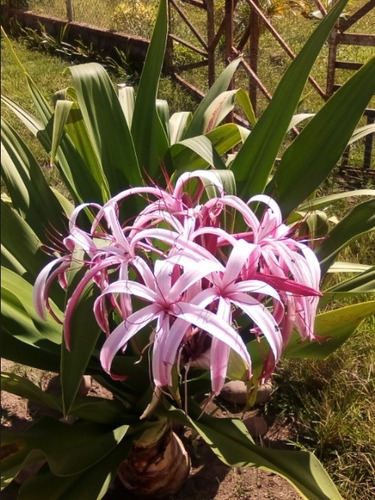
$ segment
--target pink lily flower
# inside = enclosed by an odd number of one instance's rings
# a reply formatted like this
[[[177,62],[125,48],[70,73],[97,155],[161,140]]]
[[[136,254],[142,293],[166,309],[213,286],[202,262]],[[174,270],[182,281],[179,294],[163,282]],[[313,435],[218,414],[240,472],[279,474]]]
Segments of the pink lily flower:
[[[148,305],[132,314],[111,333],[102,347],[100,359],[104,370],[110,373],[111,362],[118,350],[125,349],[128,341],[140,330],[150,323],[156,320],[156,326],[153,333],[153,348],[152,365],[154,380],[156,386],[164,387],[172,385],[171,370],[176,360],[178,351],[187,339],[192,325],[205,332],[217,341],[238,353],[246,363],[250,377],[251,360],[245,345],[241,338],[231,325],[222,321],[212,312],[205,308],[206,300],[205,296],[201,301],[196,298],[193,302],[184,300],[184,293],[202,279],[220,270],[222,266],[213,260],[197,261],[191,261],[192,265],[173,282],[173,269],[175,264],[167,260],[161,261],[156,261],[154,274],[145,265],[144,274],[147,285],[129,280],[121,281],[111,284],[103,294],[97,299],[94,309],[98,322],[102,323],[100,303],[106,294],[118,294],[125,293],[133,295],[147,301]],[[216,377],[212,382],[214,392],[220,392],[223,383],[216,383]],[[211,355],[211,372],[215,372],[215,360]],[[215,350],[220,356],[220,349],[217,345]]]
[[[271,350],[264,362],[264,377],[272,372],[294,328],[305,338],[314,338],[313,329],[319,294],[320,268],[314,253],[303,243],[292,238],[290,228],[283,223],[280,209],[274,200],[264,195],[255,196],[247,203],[232,195],[226,195],[217,176],[209,171],[181,174],[174,188],[167,191],[154,187],[131,188],[118,194],[101,207],[96,204],[82,204],[74,210],[69,222],[69,235],[64,240],[66,254],[55,259],[42,270],[35,283],[34,298],[36,310],[44,319],[48,310],[58,321],[48,300],[50,286],[56,278],[65,289],[67,284],[66,272],[73,266],[85,266],[86,272],[68,300],[63,321],[65,342],[70,347],[70,324],[79,299],[88,284],[93,283],[100,289],[93,312],[100,327],[107,335],[100,358],[104,370],[110,373],[113,360],[118,351],[126,351],[127,344],[141,329],[150,328],[150,347],[152,351],[152,372],[155,386],[166,388],[172,385],[172,366],[181,363],[188,367],[202,355],[209,362],[213,393],[219,394],[227,376],[230,351],[235,351],[244,361],[249,379],[251,375],[251,359],[244,342],[235,325],[239,316],[253,334],[265,337]],[[146,206],[138,215],[124,224],[119,218],[120,204],[127,198],[134,195],[146,197]],[[91,226],[88,231],[80,227],[79,222],[87,211],[92,211]],[[249,204],[266,205],[260,220]],[[115,311],[121,322],[111,331],[109,319]],[[207,199],[205,188],[209,184],[216,192],[216,197]],[[204,347],[197,351],[192,346],[203,343]],[[189,188],[190,179],[194,180],[195,191]],[[240,227],[242,232],[237,232],[229,227]]]

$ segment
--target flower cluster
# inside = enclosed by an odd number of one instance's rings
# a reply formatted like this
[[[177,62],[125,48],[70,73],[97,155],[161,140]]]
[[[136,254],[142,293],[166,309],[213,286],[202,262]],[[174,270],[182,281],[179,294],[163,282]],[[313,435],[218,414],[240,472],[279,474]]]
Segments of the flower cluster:
[[[42,270],[35,284],[34,303],[42,318],[48,310],[53,314],[48,298],[51,284],[56,278],[64,288],[67,284],[67,271],[77,264],[78,255],[82,255],[86,272],[70,297],[65,310],[64,325],[65,342],[70,345],[70,324],[77,302],[88,284],[93,283],[100,289],[93,311],[98,324],[108,336],[101,350],[101,362],[105,371],[116,377],[111,371],[112,362],[118,351],[124,351],[129,341],[140,331],[149,328],[149,345],[152,350],[152,374],[156,387],[172,386],[172,367],[177,364],[205,363],[209,366],[213,393],[219,393],[226,379],[230,350],[234,351],[242,358],[251,378],[251,360],[243,336],[264,337],[269,345],[269,351],[264,362],[264,375],[271,373],[292,331],[297,330],[303,339],[314,337],[313,328],[319,292],[320,268],[314,253],[303,243],[290,237],[290,228],[283,223],[280,210],[275,201],[264,195],[255,196],[246,203],[234,195],[225,194],[221,182],[213,172],[198,171],[181,175],[173,189],[163,190],[153,187],[132,188],[118,194],[104,205],[82,204],[73,211],[69,223],[69,236],[63,241],[68,253],[54,260]],[[146,207],[131,221],[121,222],[122,203],[135,194],[146,199]],[[92,212],[91,228],[85,230],[77,224],[80,213]],[[207,197],[207,185],[216,193]]]

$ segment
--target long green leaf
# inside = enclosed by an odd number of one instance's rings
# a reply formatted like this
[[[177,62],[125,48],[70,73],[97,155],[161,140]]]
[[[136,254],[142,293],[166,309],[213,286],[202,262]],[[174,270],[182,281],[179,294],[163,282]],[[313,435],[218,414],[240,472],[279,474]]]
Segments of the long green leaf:
[[[46,263],[47,258],[45,254],[42,250],[42,246],[39,239],[31,228],[20,215],[7,204],[1,201],[1,218],[2,256],[5,250],[12,258],[13,265],[17,266],[13,270],[19,274],[24,276],[31,283],[33,283],[36,275]],[[8,265],[3,261],[3,266],[13,269]]]
[[[170,144],[172,145],[182,140],[184,134],[186,129],[192,118],[192,112],[176,112],[170,117],[169,122],[169,126]]]
[[[62,412],[62,407],[60,398],[43,390],[26,378],[17,375],[13,373],[1,373],[1,382],[2,390],[19,396],[35,403],[41,406]]]
[[[97,176],[96,171],[98,167],[92,161],[88,161],[87,156],[81,156],[81,152],[76,143],[80,141],[77,135],[77,127],[75,127],[74,134],[72,134],[73,140],[65,134],[62,135],[60,145],[56,152],[56,160],[55,164],[59,171],[62,179],[73,198],[81,202],[88,199],[99,202],[107,199],[101,195],[101,186],[96,181]],[[2,96],[2,100],[8,107],[13,112],[38,140],[48,154],[49,154],[52,148],[52,132],[53,114],[51,112],[47,119],[42,123],[7,97]],[[106,184],[104,177],[100,184]],[[71,113],[69,118],[73,117]],[[34,90],[36,93],[36,86]]]
[[[52,474],[46,464],[33,478],[22,486],[19,495],[18,500],[34,500],[39,497],[41,491],[50,500],[72,499],[89,500],[99,500],[103,498],[112,482],[121,463],[128,455],[131,449],[132,444],[132,440],[125,437],[103,460],[81,473],[63,477],[58,477]]]
[[[212,143],[206,136],[202,135],[191,138],[182,140],[182,141],[171,146],[168,154],[170,155],[175,171],[180,172],[199,169],[209,166],[213,166],[219,169],[225,169],[225,165]]]
[[[195,428],[203,438],[213,449],[220,459],[231,466],[242,466],[255,465],[283,477],[307,500],[338,500],[342,498],[332,481],[317,458],[311,453],[304,451],[292,451],[276,450],[255,445],[251,441],[246,431],[245,425],[240,420],[222,419],[212,419],[206,415],[193,423]]]
[[[99,159],[96,154],[86,127],[80,110],[77,102],[73,102],[71,108],[70,112],[65,125],[65,129],[75,151],[87,167],[89,171],[92,182],[97,189],[100,188],[101,194],[101,200],[106,201],[110,198],[110,190],[107,179]],[[72,168],[73,179],[76,179],[79,173],[77,168]],[[74,157],[72,158],[68,157],[69,162],[74,162]],[[61,152],[59,157],[61,159]]]
[[[232,123],[227,123],[217,127],[211,131],[206,135],[213,145],[219,155],[223,155],[242,142],[244,142],[249,134],[249,131],[243,127]]]
[[[106,176],[112,194],[118,193],[121,189],[125,189],[131,185],[139,185],[141,181],[141,176],[132,138],[123,112],[117,95],[107,73],[103,67],[96,63],[89,63],[70,67],[78,102],[92,146]]]
[[[66,346],[65,342],[62,342],[61,349],[61,367],[60,371],[63,395],[63,403],[64,415],[69,414],[85,371],[96,344],[101,331],[96,322],[93,312],[93,304],[96,297],[94,291],[94,285],[90,284],[84,289],[76,305],[70,326],[70,345]],[[72,293],[78,285],[84,270],[79,270],[71,280],[68,289],[67,296],[70,297]]]
[[[60,143],[60,147],[56,153],[56,165],[60,173],[62,178],[74,199],[82,202],[87,200],[101,202],[106,201],[102,195],[102,187],[95,181],[90,167],[79,153],[69,137],[63,133]],[[37,130],[37,136],[43,146],[49,155],[52,148],[53,112],[49,103],[25,69],[14,51],[11,43],[2,29],[3,36],[15,61],[26,78],[27,85],[31,96],[40,118],[43,129]],[[26,113],[18,107],[18,111],[13,105],[13,110],[17,112],[19,116],[25,117]],[[35,127],[36,123],[27,119],[23,121],[29,121],[28,126]]]
[[[65,100],[57,100],[56,104],[53,124],[52,143],[50,157],[51,164],[55,162],[56,153],[62,137],[64,130],[73,102]]]
[[[169,150],[165,161],[171,161],[174,170],[178,172],[189,171],[205,168],[209,165],[213,166],[218,169],[226,168],[220,157],[241,142],[248,131],[245,131],[243,127],[230,123],[217,127],[203,136],[198,136],[189,139],[185,139],[173,144]]]
[[[64,212],[57,198],[48,185],[40,167],[34,157],[18,134],[2,120],[1,124],[2,150],[2,176],[10,194],[14,208],[26,221],[33,229],[36,234],[43,242],[46,238],[46,232],[58,231],[63,234],[65,226],[65,217]]]
[[[13,331],[16,337],[23,338],[26,343],[43,345],[43,339],[48,340],[59,344],[61,340],[61,326],[53,320],[44,320],[40,319],[35,310],[33,302],[33,285],[29,283],[23,278],[10,270],[2,267],[1,272],[2,302],[4,319],[8,318],[15,321],[20,316],[20,328]],[[24,338],[22,332],[21,324],[30,325],[30,332],[25,326],[24,333]],[[58,315],[58,308],[51,300],[51,306]]]
[[[77,398],[71,412],[73,416],[101,424],[120,426],[126,423],[137,423],[135,415],[130,417],[124,413],[124,406],[118,400],[114,400],[92,396],[85,396]],[[62,404],[61,397],[47,392],[24,377],[19,376],[14,373],[1,373],[1,384],[2,390],[19,396],[43,407],[59,411],[62,415]]]
[[[39,339],[39,342],[29,343],[25,342],[24,337],[26,337],[22,321],[18,323],[7,318],[4,322],[2,318],[1,340],[2,338],[2,357],[11,361],[28,366],[31,366],[38,369],[58,373],[60,364],[60,344],[53,343],[46,339]],[[30,337],[31,325],[27,326],[27,340]],[[17,330],[17,336],[13,333]],[[36,337],[36,331],[34,337]]]
[[[333,293],[338,292],[362,292],[366,293],[370,292],[375,292],[375,266],[372,267],[353,277],[325,290],[325,292]]]
[[[252,126],[253,128],[255,125],[257,120],[255,114],[250,98],[248,93],[242,89],[239,89],[236,95],[236,99],[238,103],[241,107],[247,119]]]
[[[323,272],[327,271],[340,251],[354,239],[360,235],[375,229],[375,197],[354,207],[349,214],[336,225],[331,230],[321,244],[317,247],[316,252],[322,268]]]
[[[36,138],[38,136],[39,132],[43,131],[43,126],[41,122],[23,108],[16,103],[11,99],[6,96],[1,95],[1,99],[2,103],[6,105],[9,109],[26,127]],[[47,151],[49,144],[43,142],[43,137],[40,137],[41,141],[40,142]]]
[[[303,201],[320,185],[335,166],[343,153],[362,114],[372,96],[375,92],[375,56],[338,90],[306,126],[285,152],[272,180],[266,190],[269,195],[277,200],[285,217]]]
[[[288,68],[279,84],[271,101],[257,123],[233,162],[231,167],[239,184],[239,195],[247,200],[251,195],[263,192],[286,132],[289,126],[312,67],[323,45],[348,0],[340,0],[332,9],[317,28]]]
[[[372,267],[369,265],[363,264],[350,262],[346,262],[336,261],[330,267],[328,271],[330,273],[358,273],[367,272]]]
[[[302,204],[298,207],[299,211],[309,211],[323,208],[332,204],[337,201],[340,201],[346,198],[365,196],[364,197],[370,196],[375,197],[375,189],[360,189],[358,190],[352,190],[348,191],[315,198],[310,200],[306,203]]]
[[[239,420],[226,418],[218,419],[205,414],[198,417],[201,410],[197,408],[197,418],[188,418],[181,410],[171,409],[167,413],[169,417],[183,424],[192,426],[210,446],[218,457],[225,463],[231,466],[250,466],[254,465],[283,477],[307,500],[343,500],[335,486],[319,461],[313,454],[305,451],[289,451],[273,449],[255,444],[248,432],[243,422]]]
[[[156,108],[156,102],[160,76],[163,64],[167,37],[167,27],[168,21],[166,0],[160,0],[158,14],[150,44],[148,50],[137,92],[131,128],[132,134],[141,172],[145,174],[146,181],[149,181],[148,176],[155,181],[160,175],[161,171],[160,167],[162,158],[163,158],[168,148],[168,140]],[[147,134],[147,139],[145,142],[145,134]]]
[[[375,134],[375,124],[373,123],[374,124],[369,124],[359,128],[355,130],[350,139],[348,142],[348,146],[349,145],[357,141],[370,134]]]
[[[2,467],[5,472],[18,463],[22,463],[30,452],[37,450],[46,457],[52,472],[58,476],[67,476],[81,472],[96,464],[112,451],[123,438],[129,427],[127,424],[112,430],[108,425],[102,425],[89,422],[79,421],[73,424],[64,423],[48,418],[43,418],[22,434],[6,433],[2,436],[2,448],[8,452],[2,462]],[[18,443],[18,446],[10,447],[14,443]]]
[[[128,125],[129,129],[131,129],[133,114],[134,113],[135,99],[134,88],[123,84],[120,84],[118,90],[118,95],[121,106],[126,120]]]
[[[231,90],[223,92],[213,100],[213,101],[208,107],[204,114],[204,118],[203,131],[206,134],[211,131],[215,129],[234,108],[237,90]]]
[[[373,300],[340,308],[317,315],[315,325],[315,332],[317,336],[322,337],[321,340],[302,342],[297,334],[294,334],[285,349],[283,355],[288,358],[298,358],[325,359],[340,347],[355,331],[364,319],[375,314],[375,300]]]
[[[184,139],[193,137],[204,134],[207,122],[211,118],[206,114],[209,107],[213,102],[222,92],[226,91],[240,62],[240,59],[236,59],[229,64],[219,76],[209,90],[194,113],[192,120],[184,135]]]
[[[51,319],[44,321],[39,318],[34,309],[32,298],[33,286],[20,276],[11,270],[2,267],[1,276],[2,300],[2,320],[1,324],[2,346],[2,356],[7,359],[41,369],[58,372],[60,360],[61,326]]]

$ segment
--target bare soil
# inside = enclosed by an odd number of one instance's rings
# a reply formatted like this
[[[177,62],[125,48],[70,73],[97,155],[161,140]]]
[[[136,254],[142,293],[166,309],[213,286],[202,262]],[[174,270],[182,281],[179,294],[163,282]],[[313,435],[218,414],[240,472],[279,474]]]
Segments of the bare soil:
[[[192,466],[190,475],[180,492],[166,500],[297,500],[302,497],[281,477],[259,469],[250,467],[244,468],[237,467],[233,468],[227,466],[220,461],[202,439],[198,438],[193,441],[188,430],[182,437],[191,457]],[[35,405],[15,395],[1,391],[1,428],[18,432],[24,429],[41,416],[45,414]],[[263,416],[261,408],[243,415],[249,430],[255,439],[262,440],[265,446],[286,447],[290,434],[288,422],[281,422],[276,419]],[[42,388],[53,391],[56,384],[56,374],[44,372],[34,369],[25,368],[2,359],[1,366],[2,371],[14,371],[27,376],[31,381],[39,383]],[[134,496],[126,491],[117,478],[106,495],[104,500],[135,500]],[[33,472],[25,469],[17,480],[2,492],[2,500],[16,500],[19,486]],[[102,396],[104,389],[94,381],[88,394]],[[223,416],[236,414],[226,410],[222,410]]]

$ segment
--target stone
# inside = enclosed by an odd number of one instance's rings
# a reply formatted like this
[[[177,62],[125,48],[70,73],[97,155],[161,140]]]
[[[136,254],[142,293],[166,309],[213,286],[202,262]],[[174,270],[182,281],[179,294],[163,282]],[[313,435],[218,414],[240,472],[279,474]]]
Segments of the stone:
[[[264,404],[269,401],[272,393],[272,384],[271,382],[267,382],[263,384],[262,384],[258,387],[256,399],[256,404]]]
[[[224,385],[220,394],[221,397],[228,402],[241,405],[246,405],[248,396],[247,388],[246,384],[242,381],[238,380],[233,380],[235,381],[230,381],[225,384]],[[256,400],[254,404],[265,404],[270,398],[272,391],[272,386],[271,382],[266,382],[268,383],[262,384],[258,387]]]
[[[228,402],[236,404],[245,405],[247,401],[247,389],[246,385],[243,381],[236,380],[225,383],[219,395]]]
[[[268,429],[268,425],[265,420],[262,416],[252,415],[247,418],[243,421],[250,434],[253,438],[258,438],[263,436],[267,433]]]

